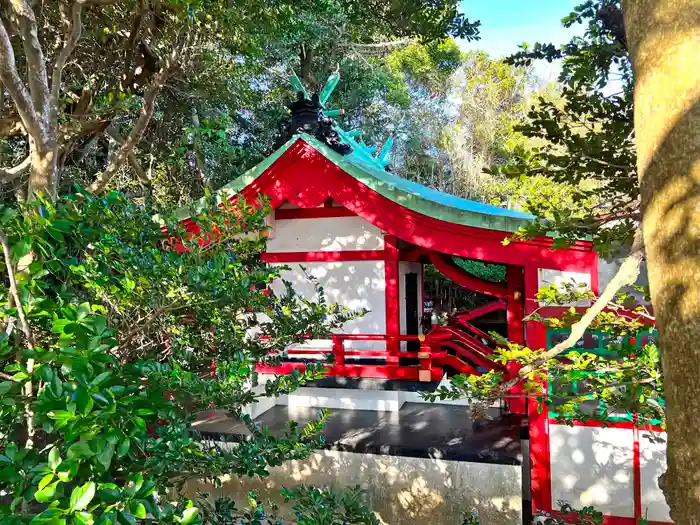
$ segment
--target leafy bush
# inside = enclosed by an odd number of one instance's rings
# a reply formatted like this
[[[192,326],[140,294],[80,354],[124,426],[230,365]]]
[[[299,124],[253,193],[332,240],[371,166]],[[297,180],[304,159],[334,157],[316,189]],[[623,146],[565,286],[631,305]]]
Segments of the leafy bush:
[[[323,337],[355,314],[328,305],[320,287],[315,302],[296,296],[289,285],[279,294],[271,293],[271,284],[279,275],[279,269],[267,266],[256,256],[262,248],[265,210],[224,204],[191,215],[201,229],[185,228],[172,217],[165,217],[165,229],[151,219],[151,210],[136,206],[115,192],[100,200],[85,194],[67,197],[54,204],[39,200],[17,209],[0,209],[0,239],[4,254],[0,267],[6,286],[0,293],[0,378],[0,436],[0,517],[2,524],[131,524],[140,521],[187,524],[202,522],[202,513],[184,497],[184,484],[191,479],[216,480],[220,475],[265,476],[270,468],[292,458],[302,458],[322,443],[319,434],[325,415],[301,428],[292,423],[284,436],[274,437],[251,422],[244,409],[260,397],[285,393],[319,375],[320,365],[266,383],[263,393],[257,393],[256,363],[278,361],[277,351],[308,336]],[[192,427],[199,411],[220,409],[246,424],[252,438],[232,447],[204,441]],[[315,498],[311,492],[301,493],[304,498]]]

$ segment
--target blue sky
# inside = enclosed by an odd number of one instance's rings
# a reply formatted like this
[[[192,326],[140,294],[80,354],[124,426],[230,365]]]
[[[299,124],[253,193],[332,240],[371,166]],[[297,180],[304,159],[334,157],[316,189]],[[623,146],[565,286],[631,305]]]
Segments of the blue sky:
[[[582,26],[577,26],[567,29],[561,25],[561,19],[570,13],[576,5],[581,4],[584,0],[462,0],[462,10],[470,20],[480,20],[482,24],[480,30],[481,39],[473,42],[460,42],[464,50],[484,50],[494,57],[502,57],[515,53],[522,42],[533,44],[538,41],[558,45],[568,42],[574,34],[583,32]],[[545,81],[554,80],[558,72],[558,65],[543,62],[535,64],[535,73]]]

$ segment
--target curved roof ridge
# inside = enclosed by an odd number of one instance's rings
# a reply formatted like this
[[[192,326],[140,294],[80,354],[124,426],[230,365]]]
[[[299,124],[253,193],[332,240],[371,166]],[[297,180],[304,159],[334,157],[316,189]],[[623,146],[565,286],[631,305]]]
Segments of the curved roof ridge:
[[[353,153],[343,155],[335,151],[311,135],[305,134],[296,134],[276,151],[260,163],[229,183],[217,190],[216,194],[219,202],[238,193],[260,176],[269,168],[294,144],[301,140],[358,181],[378,193],[402,206],[422,214],[445,222],[485,229],[509,232],[515,232],[533,220],[534,216],[518,211],[469,200],[442,192],[419,184],[382,169],[373,164],[363,160],[362,155]],[[192,208],[182,209],[182,219],[188,217]],[[201,201],[195,207],[203,206],[205,202]]]

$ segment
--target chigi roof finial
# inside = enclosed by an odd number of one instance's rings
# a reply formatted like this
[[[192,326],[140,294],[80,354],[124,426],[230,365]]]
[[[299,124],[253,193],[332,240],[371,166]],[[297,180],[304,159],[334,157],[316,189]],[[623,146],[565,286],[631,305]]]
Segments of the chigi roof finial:
[[[299,78],[292,70],[289,77],[290,83],[297,93],[296,100],[286,105],[290,111],[290,116],[283,125],[277,146],[281,146],[295,135],[301,133],[306,133],[314,136],[339,153],[350,156],[359,161],[377,168],[388,170],[389,161],[393,140],[388,138],[379,152],[375,146],[367,146],[362,140],[356,142],[355,137],[361,137],[362,133],[358,130],[346,131],[338,125],[334,119],[344,114],[344,109],[330,109],[325,106],[340,81],[339,64],[330,75],[318,94],[310,94]]]

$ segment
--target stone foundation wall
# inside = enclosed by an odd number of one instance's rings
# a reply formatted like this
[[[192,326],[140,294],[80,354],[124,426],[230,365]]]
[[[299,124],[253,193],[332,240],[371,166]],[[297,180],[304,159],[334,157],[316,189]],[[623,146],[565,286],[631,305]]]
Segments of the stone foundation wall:
[[[263,502],[269,498],[281,505],[278,492],[282,488],[302,484],[320,486],[349,487],[359,485],[366,490],[370,508],[376,512],[383,523],[394,525],[460,525],[464,514],[474,509],[478,510],[482,522],[486,525],[512,525],[522,523],[522,483],[520,466],[468,462],[398,456],[363,454],[328,450],[320,451],[303,461],[291,461],[271,471],[271,475],[263,480],[253,480],[246,478],[229,479],[218,489],[199,483],[188,486],[192,496],[198,490],[216,496],[228,495],[241,505],[246,503],[248,490],[254,490]]]

